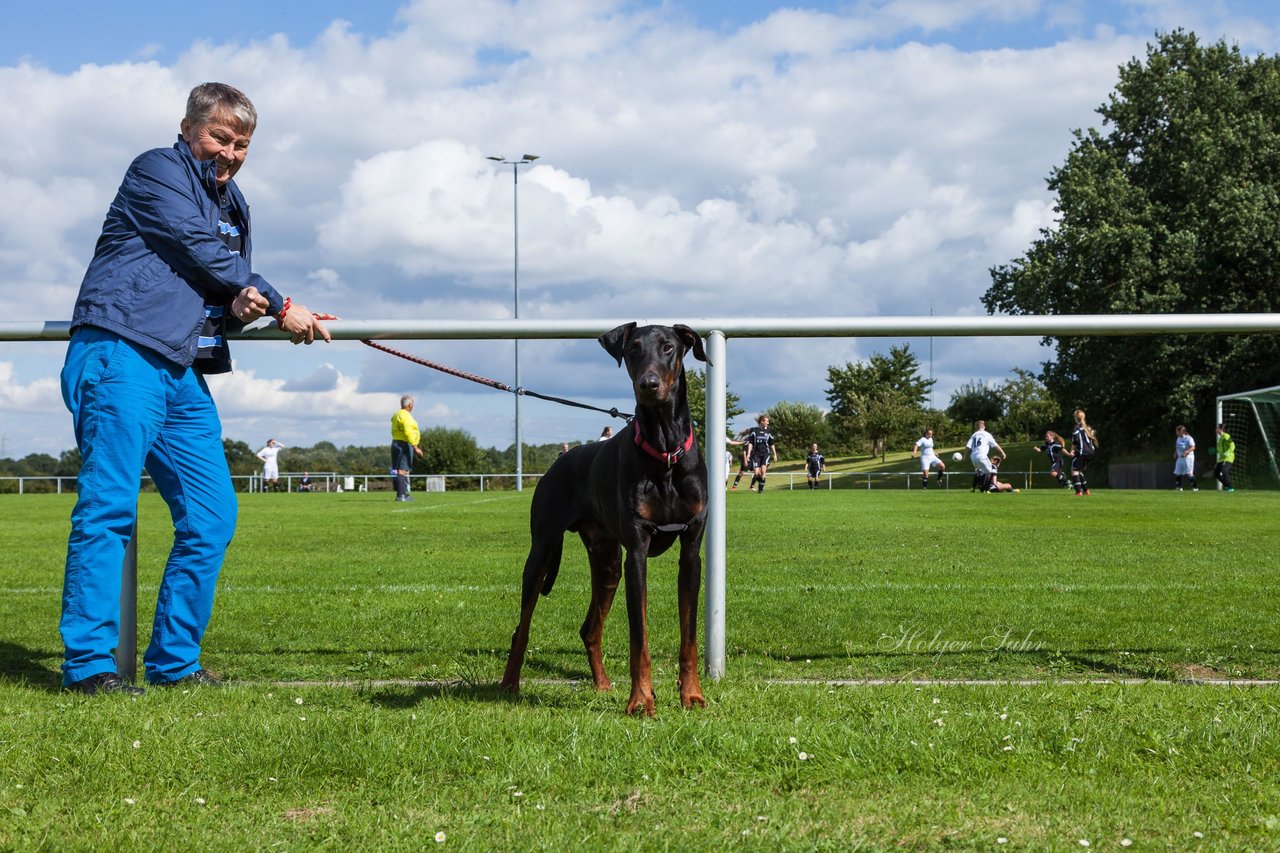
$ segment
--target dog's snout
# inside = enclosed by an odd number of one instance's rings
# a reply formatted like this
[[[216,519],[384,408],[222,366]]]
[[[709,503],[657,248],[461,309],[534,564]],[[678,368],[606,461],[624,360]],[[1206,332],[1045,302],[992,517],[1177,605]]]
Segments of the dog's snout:
[[[638,380],[637,385],[640,390],[651,392],[656,392],[661,387],[661,380],[657,373],[650,371],[641,375]]]

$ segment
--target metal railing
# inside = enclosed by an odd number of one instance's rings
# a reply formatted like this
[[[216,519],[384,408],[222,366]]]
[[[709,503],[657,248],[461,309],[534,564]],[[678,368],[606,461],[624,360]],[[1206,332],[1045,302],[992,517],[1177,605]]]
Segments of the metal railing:
[[[423,474],[410,475],[411,491],[442,491],[432,487],[432,481],[442,481],[445,491],[459,491],[475,489],[481,492],[487,490],[514,490],[515,473],[491,473]],[[313,492],[326,493],[393,491],[392,477],[385,474],[361,474],[351,475],[334,472],[311,474]],[[69,475],[16,475],[0,477],[0,493],[35,494],[75,494],[77,477]],[[231,479],[237,492],[259,493],[263,491],[261,474],[233,475]],[[280,474],[281,491],[299,494],[300,471]],[[140,489],[147,491],[155,490],[150,475],[143,474],[140,478]],[[539,473],[525,473],[520,476],[524,484],[536,483],[543,475]]]

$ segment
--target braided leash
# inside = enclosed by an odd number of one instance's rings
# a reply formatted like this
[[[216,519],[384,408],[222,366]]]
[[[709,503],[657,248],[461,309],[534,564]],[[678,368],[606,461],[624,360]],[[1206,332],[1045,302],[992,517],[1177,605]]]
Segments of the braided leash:
[[[616,408],[604,409],[568,399],[542,394],[520,387],[514,388],[504,383],[434,362],[405,353],[368,339],[361,339],[362,343],[372,348],[425,367],[498,390],[602,413],[628,421],[632,420],[633,414],[621,412]]]

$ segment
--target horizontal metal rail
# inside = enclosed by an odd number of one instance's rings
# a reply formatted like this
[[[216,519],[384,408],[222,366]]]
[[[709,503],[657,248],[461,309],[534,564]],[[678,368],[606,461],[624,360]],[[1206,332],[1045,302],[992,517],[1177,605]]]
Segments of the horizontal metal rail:
[[[1250,313],[1245,314],[1043,315],[953,317],[927,316],[807,318],[652,318],[512,320],[329,320],[326,325],[336,340],[483,339],[566,339],[595,337],[625,322],[668,324],[679,321],[705,335],[714,329],[731,338],[809,337],[1098,336],[1158,334],[1242,334],[1280,331],[1280,314]],[[0,341],[57,341],[69,339],[69,321],[0,321]],[[279,339],[279,334],[271,321],[260,321],[232,336],[244,339]]]

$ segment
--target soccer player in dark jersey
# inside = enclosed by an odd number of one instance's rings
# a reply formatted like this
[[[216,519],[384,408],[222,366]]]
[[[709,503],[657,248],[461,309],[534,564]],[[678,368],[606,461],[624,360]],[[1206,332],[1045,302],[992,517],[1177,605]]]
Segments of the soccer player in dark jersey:
[[[806,466],[808,485],[810,489],[817,489],[819,484],[819,478],[825,469],[825,456],[819,452],[817,442],[811,444],[810,452],[806,458]]]
[[[765,485],[768,465],[773,461],[777,461],[777,455],[774,438],[768,427],[770,418],[766,415],[760,415],[757,419],[757,426],[749,429],[745,437],[745,446],[750,449],[750,463],[754,473],[753,482],[757,487],[757,492],[762,493]]]
[[[1072,478],[1076,496],[1087,496],[1091,495],[1084,473],[1096,452],[1098,441],[1095,431],[1087,424],[1085,412],[1081,409],[1076,409],[1073,414],[1075,426],[1072,436],[1072,449],[1068,452],[1072,459]]]
[[[1015,488],[1011,483],[1003,482],[998,479],[998,468],[1002,461],[999,457],[990,459],[993,470],[993,472],[986,477],[984,488],[987,493],[1020,493],[1020,489]]]
[[[733,480],[731,491],[737,488],[744,473],[751,470],[750,458],[751,448],[745,438],[751,430],[744,430],[738,434],[739,440],[735,441],[731,440],[727,440],[727,444],[740,445],[741,447],[739,454],[740,468]],[[749,485],[749,489],[755,486],[756,479],[754,474]]]
[[[1051,475],[1064,487],[1068,487],[1072,484],[1064,469],[1064,455],[1065,445],[1063,439],[1055,432],[1051,430],[1045,432],[1045,444],[1041,447],[1032,448],[1037,452],[1045,453],[1051,464]]]

